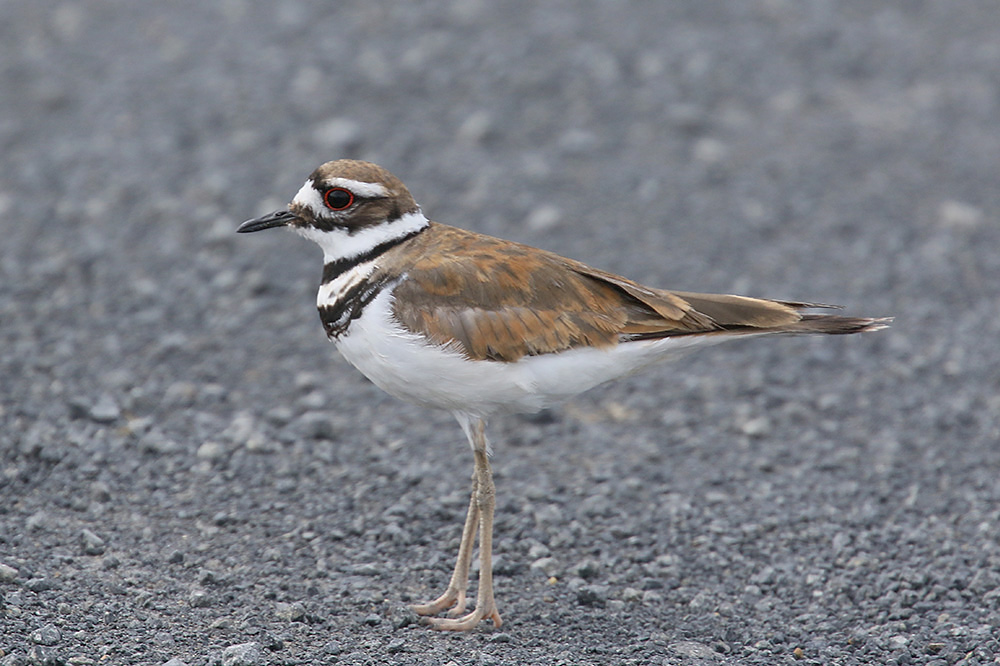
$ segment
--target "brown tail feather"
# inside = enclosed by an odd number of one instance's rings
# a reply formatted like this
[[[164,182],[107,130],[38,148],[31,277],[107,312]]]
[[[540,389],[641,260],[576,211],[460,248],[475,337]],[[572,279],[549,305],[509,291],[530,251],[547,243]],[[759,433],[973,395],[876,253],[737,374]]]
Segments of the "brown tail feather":
[[[780,332],[818,334],[848,334],[877,331],[887,328],[893,317],[873,318],[849,317],[829,315],[806,314],[795,324],[786,327]]]
[[[848,334],[877,331],[887,328],[892,318],[869,318],[807,313],[801,311],[811,309],[838,309],[842,306],[825,304],[752,298],[732,295],[671,292],[675,296],[680,297],[699,313],[708,317],[717,329],[701,331],[695,334],[719,335],[784,333],[789,334]]]

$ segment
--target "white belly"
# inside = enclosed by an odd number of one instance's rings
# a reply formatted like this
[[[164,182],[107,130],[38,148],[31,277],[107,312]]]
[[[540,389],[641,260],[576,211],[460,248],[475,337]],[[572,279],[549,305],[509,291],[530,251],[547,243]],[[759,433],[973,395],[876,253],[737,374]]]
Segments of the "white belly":
[[[525,357],[516,362],[472,361],[453,349],[429,344],[420,336],[401,327],[391,316],[391,289],[385,289],[368,305],[360,318],[352,322],[347,332],[336,341],[342,355],[374,383],[389,394],[420,405],[468,413],[483,418],[502,412],[534,412],[609,380],[635,372],[652,362],[678,356],[690,349],[723,340],[718,336],[690,336],[624,343],[608,349],[579,348],[560,353]]]

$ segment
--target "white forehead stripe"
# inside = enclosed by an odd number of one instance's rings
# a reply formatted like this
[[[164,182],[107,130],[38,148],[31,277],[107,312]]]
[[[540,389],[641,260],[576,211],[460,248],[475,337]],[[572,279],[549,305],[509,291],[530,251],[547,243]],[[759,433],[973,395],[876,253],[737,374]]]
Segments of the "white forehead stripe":
[[[306,207],[315,212],[322,211],[325,207],[319,192],[313,186],[311,180],[307,180],[294,197],[292,203]]]
[[[383,197],[389,194],[383,185],[376,183],[368,183],[345,178],[336,177],[322,182],[328,187],[339,187],[347,189],[360,197]],[[325,209],[325,204],[322,199],[321,193],[314,187],[312,180],[307,180],[294,197],[292,203],[308,207],[317,214]]]
[[[320,182],[324,190],[337,187],[346,189],[361,197],[384,197],[389,195],[388,191],[382,184],[358,181],[346,178],[336,177]],[[312,203],[322,204],[319,192],[315,187],[312,180],[307,180],[296,196],[294,202],[303,204]],[[308,197],[311,191],[312,197]]]
[[[365,182],[344,178],[337,177],[323,181],[322,184],[328,188],[335,187],[339,187],[347,189],[361,197],[381,197],[388,196],[389,192],[382,184]]]

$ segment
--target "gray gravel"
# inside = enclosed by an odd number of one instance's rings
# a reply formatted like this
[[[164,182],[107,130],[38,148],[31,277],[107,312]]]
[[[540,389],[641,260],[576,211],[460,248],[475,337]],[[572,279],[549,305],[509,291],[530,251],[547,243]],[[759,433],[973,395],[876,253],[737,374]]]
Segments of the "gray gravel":
[[[1000,23],[994,2],[777,0],[661,2],[420,2],[144,3],[9,0],[0,7],[0,664],[686,664],[988,664],[1000,657],[1000,186]],[[404,606],[440,592],[447,581],[464,513],[471,456],[450,415],[424,412],[383,395],[334,354],[312,309],[321,258],[314,247],[288,234],[237,237],[238,222],[284,204],[316,164],[339,156],[376,160],[402,177],[433,218],[552,249],[659,286],[847,303],[855,314],[898,316],[891,331],[861,338],[756,341],[720,348],[589,393],[556,411],[491,423],[498,491],[495,577],[504,627],[457,636],[426,632]]]

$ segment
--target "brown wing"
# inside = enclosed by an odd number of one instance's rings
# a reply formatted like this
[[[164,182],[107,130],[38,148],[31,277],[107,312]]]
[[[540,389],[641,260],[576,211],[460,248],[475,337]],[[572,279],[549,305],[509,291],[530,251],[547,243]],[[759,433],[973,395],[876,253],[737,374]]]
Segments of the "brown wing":
[[[469,358],[514,361],[524,356],[556,352],[580,346],[608,347],[617,344],[623,335],[649,335],[704,331],[717,328],[710,319],[699,314],[681,299],[664,292],[652,291],[619,277],[597,271],[554,254],[467,231],[435,224],[406,248],[408,255],[419,248],[420,255],[405,272],[408,279],[395,288],[394,316],[409,330],[421,333],[437,343],[457,345]]]
[[[557,352],[580,346],[609,347],[629,339],[647,339],[681,335],[769,331],[778,332],[856,332],[866,320],[801,314],[797,310],[816,305],[721,295],[674,292],[646,287],[632,281],[538,249],[434,223],[429,230],[414,239],[405,251],[412,265],[404,271],[408,279],[395,288],[394,315],[404,327],[443,345],[454,345],[470,358],[511,362],[524,356]]]

